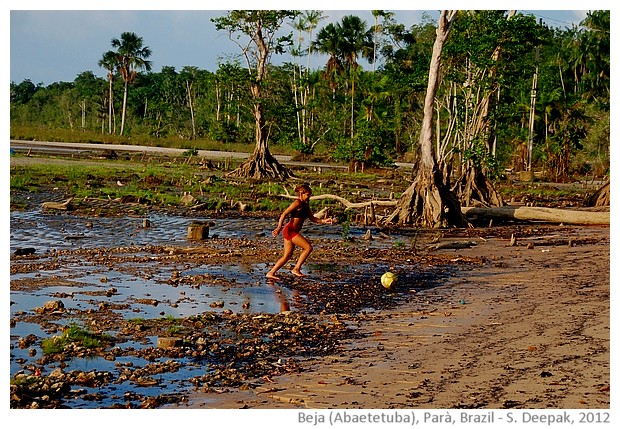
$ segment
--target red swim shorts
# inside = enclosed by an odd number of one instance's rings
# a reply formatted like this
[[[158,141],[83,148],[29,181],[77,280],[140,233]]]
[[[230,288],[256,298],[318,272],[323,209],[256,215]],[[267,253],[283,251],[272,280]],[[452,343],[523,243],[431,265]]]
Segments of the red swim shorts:
[[[284,227],[282,231],[282,235],[285,240],[290,241],[296,236],[299,235],[299,231],[298,231],[294,229],[292,224],[291,223],[287,223]]]

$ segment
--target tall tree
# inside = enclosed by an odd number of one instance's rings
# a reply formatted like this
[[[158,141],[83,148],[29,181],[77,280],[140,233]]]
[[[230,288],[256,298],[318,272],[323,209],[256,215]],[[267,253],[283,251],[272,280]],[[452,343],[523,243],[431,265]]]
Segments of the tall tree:
[[[292,34],[279,37],[278,33],[285,21],[294,19],[300,12],[285,10],[234,10],[224,16],[212,19],[217,29],[227,31],[230,39],[239,46],[247,64],[250,83],[250,91],[253,102],[252,112],[255,120],[255,130],[256,144],[253,154],[240,166],[229,174],[233,176],[261,179],[266,177],[277,178],[287,178],[292,176],[291,172],[277,161],[271,154],[268,147],[268,131],[266,127],[267,122],[264,116],[263,86],[268,70],[272,53],[284,53],[284,47],[292,43]]]
[[[326,18],[322,15],[322,11],[304,11],[293,24],[293,28],[298,31],[298,41],[297,46],[292,49],[292,55],[297,58],[301,58],[304,53],[304,46],[308,47],[305,49],[306,57],[306,66],[304,70],[299,62],[296,66],[296,70],[293,73],[293,86],[295,106],[297,121],[298,146],[302,153],[311,153],[312,149],[312,145],[309,141],[308,131],[310,127],[310,115],[308,110],[310,94],[310,87],[309,83],[310,73],[309,63],[312,50],[312,35],[314,30],[320,21]],[[305,32],[308,36],[307,45],[303,44]]]
[[[114,114],[113,103],[113,85],[115,76],[115,72],[119,65],[117,53],[113,51],[107,51],[98,62],[99,66],[107,70],[108,86],[108,133],[112,135],[112,127]]]
[[[585,93],[584,98],[596,101],[603,107],[609,109],[610,79],[610,10],[603,10],[601,11],[591,11],[581,23],[587,29],[580,35],[578,50],[581,54],[577,56],[576,60],[575,68],[579,68],[583,73],[581,78]]]
[[[359,73],[359,65],[357,60],[360,55],[370,61],[373,61],[372,50],[373,48],[371,31],[366,27],[366,22],[354,15],[346,15],[342,20],[339,32],[342,39],[339,46],[343,57],[345,58],[349,76],[351,80],[350,95],[351,103],[350,130],[351,138],[354,138],[354,133],[355,111],[354,107],[355,93],[355,80]]]
[[[120,39],[114,38],[111,40],[112,47],[117,48],[116,52],[118,64],[118,69],[124,81],[124,88],[121,125],[120,135],[123,135],[124,131],[126,116],[127,105],[128,87],[135,79],[139,70],[150,71],[152,67],[151,62],[147,60],[151,55],[151,51],[149,47],[143,45],[143,38],[138,36],[132,32],[122,32]]]
[[[399,200],[396,208],[387,222],[397,222],[401,224],[416,224],[427,227],[437,228],[441,227],[462,226],[466,224],[459,201],[444,182],[442,174],[438,167],[433,147],[433,122],[435,95],[440,78],[439,74],[443,47],[457,14],[456,10],[443,10],[439,17],[429,70],[427,89],[424,104],[424,114],[419,141],[419,155],[417,161],[416,176],[410,186],[403,194]]]
[[[196,91],[194,85],[198,77],[199,72],[197,67],[187,66],[182,69],[181,76],[184,82],[187,96],[187,103],[189,108],[192,131],[191,132],[192,139],[196,140],[196,131],[195,108]]]
[[[352,140],[354,133],[354,113],[355,79],[360,73],[358,61],[360,55],[368,60],[373,61],[372,31],[367,28],[367,23],[355,15],[347,15],[342,18],[341,22],[334,24],[329,24],[320,30],[314,43],[315,47],[319,52],[330,55],[325,70],[326,75],[331,85],[334,98],[338,74],[344,73],[348,79],[346,86],[350,101],[350,127],[349,132]]]
[[[385,21],[391,23],[392,18],[395,14],[393,12],[389,12],[382,10],[371,10],[374,18],[373,33],[373,48],[372,59],[373,71],[377,70],[376,69],[377,55],[377,51],[379,47],[379,36],[383,31],[383,26],[379,22],[380,16]]]

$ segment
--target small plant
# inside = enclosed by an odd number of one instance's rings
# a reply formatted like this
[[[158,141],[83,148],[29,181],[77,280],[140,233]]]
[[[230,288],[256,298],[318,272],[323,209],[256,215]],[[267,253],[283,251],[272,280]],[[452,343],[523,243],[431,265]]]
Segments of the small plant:
[[[170,326],[167,331],[168,331],[168,335],[173,336],[177,335],[178,334],[182,331],[182,327],[178,325],[175,324],[175,325]]]
[[[198,150],[194,148],[190,148],[192,149],[187,149],[187,150],[183,152],[183,156],[186,157],[197,156],[198,154]]]
[[[413,254],[417,254],[417,245],[418,237],[420,232],[420,228],[416,228],[413,236],[411,240],[411,250],[415,253]]]
[[[346,211],[343,215],[338,217],[338,223],[342,226],[342,230],[341,234],[343,241],[345,241],[346,242],[349,238],[351,219],[351,213],[350,211]]]
[[[69,344],[75,344],[87,348],[96,348],[100,347],[105,343],[113,343],[113,337],[107,334],[95,334],[86,329],[83,328],[74,323],[72,323],[65,328],[62,335],[44,339],[41,346],[44,354],[53,354],[63,352]]]

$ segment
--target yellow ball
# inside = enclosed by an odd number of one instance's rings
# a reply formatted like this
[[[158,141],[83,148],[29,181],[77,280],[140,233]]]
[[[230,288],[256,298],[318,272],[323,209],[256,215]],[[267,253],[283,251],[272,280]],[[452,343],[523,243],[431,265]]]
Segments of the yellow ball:
[[[387,289],[393,289],[395,286],[398,279],[397,275],[391,272],[385,272],[381,277],[381,282],[383,286]]]

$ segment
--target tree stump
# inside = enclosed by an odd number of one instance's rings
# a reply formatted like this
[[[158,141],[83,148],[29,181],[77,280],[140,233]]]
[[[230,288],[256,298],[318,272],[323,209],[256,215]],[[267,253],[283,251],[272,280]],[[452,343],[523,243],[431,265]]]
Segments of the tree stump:
[[[193,221],[188,228],[188,240],[203,240],[209,237],[209,228],[214,225],[213,222],[207,222]]]

